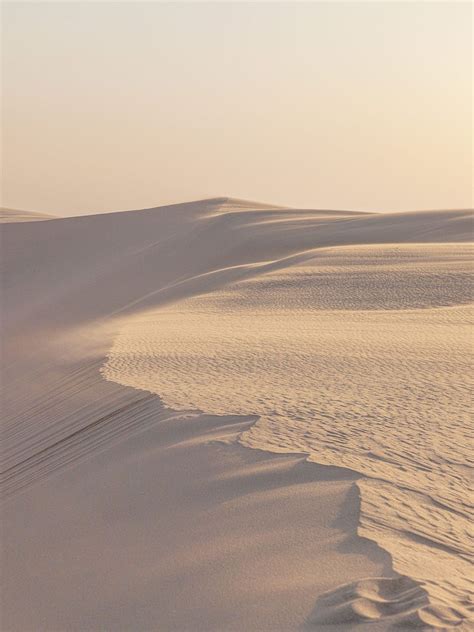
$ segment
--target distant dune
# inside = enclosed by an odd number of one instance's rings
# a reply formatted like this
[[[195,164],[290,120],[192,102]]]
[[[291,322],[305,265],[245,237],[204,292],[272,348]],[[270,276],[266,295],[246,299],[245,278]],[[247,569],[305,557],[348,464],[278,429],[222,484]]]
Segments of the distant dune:
[[[468,464],[469,348],[472,332],[472,210],[447,210],[401,213],[371,213],[285,208],[229,198],[218,198],[149,209],[56,219],[38,214],[2,209],[2,408],[4,412],[2,462],[4,544],[3,630],[92,630],[348,630],[429,629],[470,629]]]
[[[18,210],[6,208],[0,208],[0,223],[12,223],[25,222],[38,221],[51,219],[55,216],[36,212]]]

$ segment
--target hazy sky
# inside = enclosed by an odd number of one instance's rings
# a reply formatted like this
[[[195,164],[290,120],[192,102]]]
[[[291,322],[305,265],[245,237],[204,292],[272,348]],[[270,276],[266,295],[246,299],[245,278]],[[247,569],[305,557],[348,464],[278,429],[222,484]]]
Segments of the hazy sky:
[[[12,2],[3,4],[3,206],[67,215],[146,207],[206,197],[230,196],[295,206],[376,210],[464,207],[472,206],[472,6],[470,2],[181,3],[135,2]]]

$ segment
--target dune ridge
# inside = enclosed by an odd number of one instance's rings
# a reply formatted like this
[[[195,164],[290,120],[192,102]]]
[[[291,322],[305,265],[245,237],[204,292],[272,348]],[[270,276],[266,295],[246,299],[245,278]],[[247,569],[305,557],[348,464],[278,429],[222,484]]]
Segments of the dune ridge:
[[[26,222],[47,220],[56,218],[55,216],[48,214],[38,212],[28,211],[6,208],[0,208],[0,223],[13,223]]]
[[[274,416],[264,407],[273,387],[254,398],[241,398],[235,388],[242,376],[234,372],[237,365],[244,374],[255,365],[255,358],[235,357],[228,375],[232,398],[216,392],[235,351],[234,340],[245,349],[256,341],[246,315],[265,323],[266,314],[282,315],[315,312],[334,326],[336,338],[344,331],[346,315],[359,345],[367,322],[390,332],[390,319],[406,318],[410,328],[430,314],[432,332],[467,326],[470,294],[467,281],[473,266],[468,244],[472,239],[472,214],[469,210],[416,212],[400,214],[369,214],[280,208],[227,198],[215,199],[166,207],[93,216],[7,224],[2,228],[3,292],[7,307],[2,326],[5,366],[3,483],[13,521],[18,507],[33,506],[35,489],[46,494],[67,479],[79,506],[89,506],[73,476],[87,477],[87,462],[115,472],[117,467],[106,456],[139,444],[140,435],[160,444],[160,431],[185,429],[194,418],[196,438],[174,440],[179,453],[195,445],[200,432],[199,451],[211,440],[234,446],[237,441],[257,449],[296,455],[275,458],[305,460],[315,447],[293,434],[314,412],[301,398],[288,442],[282,421],[292,406]],[[460,560],[459,573],[448,580],[453,586],[427,585],[425,576],[367,578],[360,563],[346,586],[326,585],[327,593],[311,616],[295,601],[295,617],[312,625],[332,623],[352,629],[370,620],[372,626],[407,625],[442,627],[465,625],[469,615],[459,579],[465,573],[457,533],[435,551]],[[393,554],[390,536],[374,519],[380,509],[380,482],[371,487],[371,473],[397,466],[397,455],[366,451],[364,478],[360,479],[360,461],[338,449],[327,459],[317,452],[311,460],[348,467],[350,483],[327,483],[343,497],[356,480],[361,492],[359,534],[380,543]],[[202,414],[197,409],[225,419],[234,414],[251,421],[228,420],[233,432],[208,434]],[[435,502],[441,503],[439,526],[446,511],[465,515],[452,492]],[[466,455],[458,454],[451,468],[462,490]],[[420,529],[412,548],[428,547],[424,554],[432,556],[433,546]],[[287,362],[290,356],[268,359],[269,375]],[[260,621],[256,629],[279,629],[268,613]],[[320,478],[308,488],[316,502],[325,485]],[[227,348],[221,349],[222,324],[231,326]],[[97,612],[95,620],[117,625],[111,614]],[[199,350],[202,333],[214,354],[209,366],[209,349]],[[333,338],[331,349],[346,350],[347,341]],[[459,348],[455,332],[441,349]],[[410,492],[399,504],[419,508]],[[201,353],[201,361],[191,355],[182,340]],[[254,479],[250,465],[238,485]],[[286,325],[270,323],[284,339]],[[216,618],[217,629],[232,629],[231,625]],[[290,565],[295,561],[278,548],[281,559]],[[296,503],[292,509],[295,518],[304,507]],[[206,373],[210,365],[217,369],[210,381]],[[344,407],[331,412],[344,419]],[[228,476],[223,471],[217,485],[218,489]],[[369,270],[380,272],[374,284]],[[53,614],[42,605],[45,620]],[[228,314],[241,321],[237,329]],[[12,597],[13,618],[19,614]],[[271,606],[282,616],[276,599]],[[383,349],[383,335],[374,348]],[[308,330],[303,322],[301,343]],[[273,419],[271,434],[264,426]],[[168,452],[156,448],[163,460]],[[402,465],[415,471],[417,463]],[[225,459],[238,458],[231,451]],[[408,340],[401,353],[411,348]],[[183,335],[176,339],[178,325]]]

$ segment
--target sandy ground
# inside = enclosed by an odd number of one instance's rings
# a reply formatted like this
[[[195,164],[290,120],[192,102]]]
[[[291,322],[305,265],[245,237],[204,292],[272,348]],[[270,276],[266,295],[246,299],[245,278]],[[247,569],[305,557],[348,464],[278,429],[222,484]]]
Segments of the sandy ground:
[[[2,229],[3,353],[2,553],[3,557],[2,630],[253,630],[338,629],[386,629],[394,624],[411,627],[421,622],[416,613],[428,603],[426,593],[410,578],[397,578],[389,553],[359,534],[360,502],[357,471],[306,462],[306,453],[276,454],[243,447],[238,440],[256,423],[255,410],[209,415],[209,411],[175,411],[155,394],[104,379],[103,370],[115,341],[135,317],[186,299],[311,260],[319,248],[363,244],[467,242],[471,237],[471,217],[467,211],[440,211],[394,215],[375,215],[284,209],[223,198],[157,209],[48,221],[9,223]],[[434,626],[449,623],[450,614],[433,619]],[[406,594],[416,595],[407,606]]]

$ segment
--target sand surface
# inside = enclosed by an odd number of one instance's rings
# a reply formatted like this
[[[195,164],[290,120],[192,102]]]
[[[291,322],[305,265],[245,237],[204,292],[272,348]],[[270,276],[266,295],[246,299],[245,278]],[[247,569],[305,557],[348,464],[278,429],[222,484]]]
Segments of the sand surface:
[[[469,486],[469,355],[471,344],[472,214],[464,210],[382,214],[287,209],[223,198],[154,209],[34,222],[10,222],[2,228],[2,292],[3,296],[2,411],[3,569],[2,630],[283,630],[312,629],[357,630],[470,628],[471,566]]]

